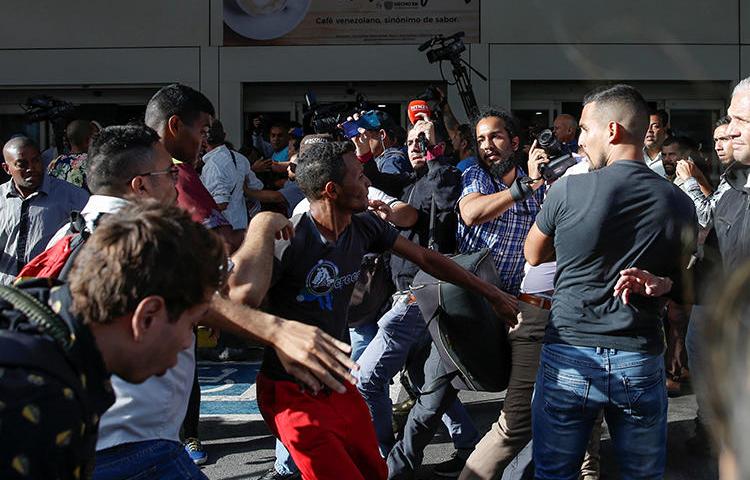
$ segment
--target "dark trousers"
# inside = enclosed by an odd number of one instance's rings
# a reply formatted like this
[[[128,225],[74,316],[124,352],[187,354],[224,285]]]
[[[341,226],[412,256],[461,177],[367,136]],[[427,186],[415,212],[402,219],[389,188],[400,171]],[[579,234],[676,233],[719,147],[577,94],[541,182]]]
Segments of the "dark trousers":
[[[196,361],[195,371],[192,388],[186,413],[182,428],[184,438],[198,438],[198,433],[200,410],[200,399],[201,399],[197,368],[197,360]],[[197,339],[195,343],[196,357],[197,358]]]
[[[455,372],[448,373],[435,345],[431,343],[431,350],[424,367],[424,386],[416,403],[409,414],[402,438],[395,445],[387,458],[389,479],[410,479],[414,477],[414,472],[422,463],[425,448],[431,441],[442,422],[441,417],[455,401],[459,391],[450,384]]]

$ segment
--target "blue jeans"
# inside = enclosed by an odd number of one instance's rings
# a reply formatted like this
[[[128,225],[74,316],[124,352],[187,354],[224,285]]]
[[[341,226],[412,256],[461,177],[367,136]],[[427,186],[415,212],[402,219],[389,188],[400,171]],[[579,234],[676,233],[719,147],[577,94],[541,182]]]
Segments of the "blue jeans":
[[[378,327],[377,323],[369,323],[353,328],[349,328],[350,336],[350,342],[352,350],[350,355],[353,361],[357,361],[378,332]]]
[[[207,480],[207,478],[193,462],[180,443],[167,440],[152,440],[147,441],[124,444],[96,452],[95,468],[93,475],[93,480],[145,480],[157,478],[161,480]]]
[[[357,361],[378,331],[378,327],[376,323],[372,323],[349,329],[350,333],[350,341],[352,349],[351,356],[352,360]],[[276,458],[274,466],[275,471],[282,475],[289,475],[299,472],[288,451],[281,442],[277,438],[275,446],[275,454]]]
[[[532,405],[533,455],[537,479],[578,479],[581,465],[596,417],[603,410],[610,432],[623,479],[663,479],[666,459],[667,403],[663,355],[620,351],[615,349],[549,344],[543,346]]]
[[[395,442],[392,424],[392,404],[389,394],[390,381],[406,363],[410,352],[417,348],[424,348],[430,341],[425,322],[417,304],[408,302],[408,297],[403,295],[394,297],[393,307],[378,321],[378,331],[359,359],[360,366],[358,388],[370,410],[381,452],[385,456],[389,453]],[[444,416],[443,420],[457,449],[473,449],[479,439],[479,435],[461,403],[456,399]],[[410,378],[418,389],[423,386],[423,362],[412,362],[409,369]]]

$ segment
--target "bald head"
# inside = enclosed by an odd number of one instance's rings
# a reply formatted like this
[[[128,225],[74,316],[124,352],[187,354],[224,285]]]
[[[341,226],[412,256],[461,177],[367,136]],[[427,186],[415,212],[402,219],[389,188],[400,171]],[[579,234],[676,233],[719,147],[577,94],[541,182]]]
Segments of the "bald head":
[[[14,154],[22,149],[27,148],[35,148],[38,152],[38,147],[35,141],[28,137],[22,136],[18,136],[13,138],[6,142],[3,148],[3,156],[6,161],[12,153]]]
[[[66,128],[66,135],[70,143],[72,149],[74,153],[82,153],[87,152],[93,132],[93,126],[90,121],[82,120],[75,120],[70,122]]]
[[[568,143],[575,140],[578,123],[574,116],[567,114],[561,114],[555,118],[553,125],[553,132],[558,141]]]

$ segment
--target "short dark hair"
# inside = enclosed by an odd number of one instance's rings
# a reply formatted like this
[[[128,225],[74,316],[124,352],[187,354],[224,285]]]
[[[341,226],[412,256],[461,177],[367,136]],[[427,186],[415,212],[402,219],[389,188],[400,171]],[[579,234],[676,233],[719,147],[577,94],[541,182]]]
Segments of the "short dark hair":
[[[145,116],[145,123],[157,131],[161,130],[169,118],[176,115],[186,124],[192,125],[202,112],[215,117],[215,110],[210,100],[200,92],[188,86],[175,83],[163,87],[154,94],[147,104]]]
[[[476,136],[468,124],[460,124],[457,130],[457,134],[459,135],[460,139],[467,142],[467,148],[472,155],[476,155]]]
[[[698,152],[699,148],[697,143],[692,139],[686,136],[673,136],[668,138],[664,141],[663,146],[677,145],[679,150],[682,152]]]
[[[346,173],[346,166],[343,156],[347,153],[354,152],[354,146],[352,142],[327,142],[310,145],[298,156],[298,166],[296,170],[296,180],[298,185],[309,200],[316,200],[322,197],[321,193],[329,181],[341,184]]]
[[[278,128],[283,130],[284,132],[288,134],[289,132],[290,127],[288,122],[281,120],[275,120],[270,124],[269,129],[269,131],[274,128]]]
[[[720,117],[714,124],[714,129],[715,129],[721,126],[727,125],[731,122],[731,118],[727,115]]]
[[[116,213],[104,217],[75,260],[69,276],[69,283],[73,298],[72,310],[88,324],[93,323],[106,324],[118,317],[134,312],[139,302],[147,296],[156,295],[164,298],[171,320],[176,321],[186,309],[209,300],[206,293],[218,290],[224,278],[226,260],[223,244],[219,238],[200,224],[193,221],[188,213],[177,206],[165,205],[153,199],[135,200]]]
[[[206,140],[209,145],[218,146],[226,143],[226,134],[222,123],[218,119],[214,119],[210,126],[208,131],[208,135]]]
[[[519,131],[518,122],[511,112],[502,108],[488,107],[483,107],[476,116],[473,116],[471,128],[475,135],[477,125],[481,120],[493,117],[502,119],[504,122],[506,131],[511,139],[514,137],[518,137]]]
[[[87,183],[93,194],[122,193],[127,191],[127,184],[133,177],[149,169],[153,157],[155,144],[160,140],[159,135],[152,128],[139,124],[108,126],[94,136],[88,152],[88,160]]]
[[[600,106],[609,107],[620,112],[628,111],[633,120],[631,127],[634,135],[644,137],[648,128],[649,114],[649,110],[648,105],[639,91],[635,88],[626,84],[616,84],[616,85],[602,87],[591,92],[584,97],[583,106],[596,102]]]
[[[66,135],[71,145],[79,148],[84,147],[86,143],[91,137],[93,130],[91,122],[87,120],[79,120],[72,120],[66,127]]]
[[[670,120],[669,114],[666,110],[662,109],[651,109],[649,112],[649,116],[655,115],[659,117],[660,123],[663,128],[666,128],[669,123],[669,118]]]

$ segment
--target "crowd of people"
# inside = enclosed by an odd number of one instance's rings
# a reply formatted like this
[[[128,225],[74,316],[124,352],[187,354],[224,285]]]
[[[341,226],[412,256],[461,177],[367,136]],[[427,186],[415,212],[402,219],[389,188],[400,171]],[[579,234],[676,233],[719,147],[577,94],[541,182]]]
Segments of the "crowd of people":
[[[662,478],[665,472],[668,398],[696,387],[699,410],[689,448],[698,455],[720,454],[725,478],[747,478],[750,467],[742,450],[749,410],[741,403],[746,386],[747,303],[740,294],[748,271],[748,169],[750,165],[750,77],[735,87],[727,116],[715,123],[713,152],[670,126],[668,112],[651,110],[639,91],[628,85],[605,86],[584,97],[581,118],[561,113],[551,129],[557,145],[525,136],[510,111],[485,108],[468,124],[459,123],[442,97],[434,107],[442,114],[416,113],[407,131],[385,111],[352,112],[346,127],[306,135],[302,126],[256,116],[240,149],[231,145],[210,101],[198,91],[178,83],[161,88],[149,101],[142,122],[107,126],[77,118],[65,128],[69,150],[53,156],[24,135],[13,136],[3,147],[3,168],[11,179],[2,185],[0,237],[4,250],[0,273],[0,478],[206,479],[197,466],[207,461],[198,432],[200,393],[196,371],[195,329],[200,325],[267,345],[257,381],[257,401],[265,422],[277,440],[275,465],[262,479],[412,479],[420,467],[425,449],[443,423],[456,449],[451,458],[435,466],[433,475],[466,479],[496,479],[532,438],[534,476],[540,479],[598,479],[601,425],[607,421],[622,478]],[[419,271],[483,297],[507,332],[510,364],[486,367],[510,370],[504,403],[489,431],[479,432],[458,397],[457,370],[427,327],[432,320],[413,291]],[[459,266],[450,256],[486,251],[498,275],[489,279]],[[412,399],[393,406],[388,386],[400,374]],[[551,174],[562,152],[573,166]],[[475,348],[504,348],[477,341]]]

